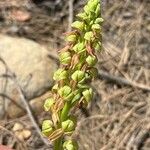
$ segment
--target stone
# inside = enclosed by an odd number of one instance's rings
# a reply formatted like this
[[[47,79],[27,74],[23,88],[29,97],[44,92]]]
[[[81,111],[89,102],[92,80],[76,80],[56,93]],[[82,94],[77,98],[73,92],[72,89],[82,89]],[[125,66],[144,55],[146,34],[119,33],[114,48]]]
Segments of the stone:
[[[49,52],[43,47],[37,43],[33,41],[27,39],[21,38],[12,37],[4,35],[0,35],[0,59],[1,57],[10,69],[16,76],[16,78],[19,84],[23,90],[25,96],[27,100],[30,100],[39,96],[46,92],[53,85],[53,81],[52,77],[55,70],[56,70],[57,66],[56,62],[49,57]],[[10,102],[11,101],[15,101],[16,103],[20,103],[22,107],[24,107],[21,102],[20,94],[18,91],[16,83],[9,77],[10,73],[5,64],[0,60],[0,117],[1,119],[4,114],[4,109],[8,110]]]

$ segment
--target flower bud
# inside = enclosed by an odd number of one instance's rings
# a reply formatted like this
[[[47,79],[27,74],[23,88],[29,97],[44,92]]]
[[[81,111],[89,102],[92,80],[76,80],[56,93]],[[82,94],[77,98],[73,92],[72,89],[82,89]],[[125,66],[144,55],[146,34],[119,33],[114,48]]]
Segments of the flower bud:
[[[76,125],[76,121],[73,117],[73,119],[69,119],[65,121],[62,122],[62,129],[66,132],[70,132],[75,130]]]
[[[86,61],[88,64],[88,65],[92,67],[93,66],[97,63],[97,58],[94,56],[89,55],[86,59]]]
[[[90,9],[88,5],[87,4],[84,8],[85,13],[88,15],[90,14]]]
[[[81,13],[77,14],[77,16],[78,17],[83,20],[87,20],[88,19],[88,15],[87,17],[86,13]]]
[[[85,72],[78,70],[74,72],[71,77],[73,80],[79,83],[80,83],[84,82],[85,78]]]
[[[67,140],[69,141],[65,141],[63,145],[63,149],[66,150],[78,150],[78,146],[76,142],[71,140]]]
[[[44,109],[45,111],[49,111],[52,105],[54,104],[55,100],[52,98],[48,98],[47,100],[46,98],[44,105]]]
[[[93,29],[91,30],[96,30],[100,31],[101,30],[101,26],[98,24],[93,24],[91,28]]]
[[[100,14],[100,8],[101,10],[100,6],[101,8],[100,4],[98,4],[95,12],[96,16],[99,16]]]
[[[105,20],[102,18],[98,18],[95,20],[95,24],[100,24]]]
[[[93,40],[94,36],[92,31],[88,31],[90,32],[86,32],[84,36],[84,39],[88,41],[89,41]]]
[[[76,22],[73,22],[71,26],[74,28],[79,29],[81,31],[85,30],[84,29],[84,23],[79,21],[74,21]]]
[[[58,80],[59,81],[67,78],[67,71],[63,69],[58,69],[54,74],[53,78],[54,80]]]
[[[79,54],[87,50],[85,48],[85,43],[83,42],[81,42],[77,44],[73,47],[73,50]]]
[[[97,0],[90,0],[87,5],[88,5],[89,8],[91,12],[95,12],[96,8],[97,8],[98,2]]]
[[[45,136],[49,136],[53,131],[53,124],[51,120],[44,120],[42,126],[42,132]]]
[[[77,40],[77,36],[74,34],[70,34],[72,35],[68,35],[66,38],[66,41],[71,42],[75,42]]]
[[[88,89],[82,92],[83,95],[86,101],[89,102],[92,100],[93,95],[93,91],[90,87],[90,89]]]
[[[71,56],[70,52],[63,52],[59,55],[61,56],[59,57],[62,64],[66,65],[70,63],[71,61]]]
[[[69,86],[65,86],[61,88],[60,88],[58,92],[60,96],[64,98],[64,100],[68,101],[72,100],[73,96],[74,96],[70,87]]]

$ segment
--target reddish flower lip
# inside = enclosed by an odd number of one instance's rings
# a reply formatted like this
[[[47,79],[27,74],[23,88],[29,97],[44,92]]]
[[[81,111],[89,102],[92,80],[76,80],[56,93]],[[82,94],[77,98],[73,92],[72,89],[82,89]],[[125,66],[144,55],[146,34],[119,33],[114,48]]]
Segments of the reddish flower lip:
[[[0,145],[0,150],[14,150],[6,146],[2,145]]]

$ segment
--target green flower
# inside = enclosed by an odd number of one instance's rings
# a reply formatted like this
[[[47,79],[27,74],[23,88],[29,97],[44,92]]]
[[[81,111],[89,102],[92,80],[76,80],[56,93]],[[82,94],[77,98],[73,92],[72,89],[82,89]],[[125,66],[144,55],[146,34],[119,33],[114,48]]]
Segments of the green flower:
[[[45,111],[49,111],[52,105],[54,104],[55,100],[52,98],[48,98],[47,100],[46,98],[44,105],[44,109]]]
[[[62,122],[62,129],[66,132],[70,132],[75,130],[76,124],[76,119],[74,118],[69,118],[71,119],[67,119],[67,120]]]
[[[89,41],[93,41],[94,35],[92,31],[88,31],[90,32],[86,32],[84,38],[85,40]]]
[[[79,21],[74,21],[76,22],[73,22],[71,26],[74,28],[79,30],[82,31],[84,30],[84,23]]]
[[[85,78],[85,72],[83,71],[78,70],[74,72],[71,77],[73,80],[79,83],[80,83],[84,82]]]
[[[88,64],[88,65],[92,67],[93,66],[97,63],[97,58],[94,56],[89,55],[86,59],[86,61]]]
[[[42,132],[45,136],[49,136],[53,131],[53,124],[51,120],[44,120],[42,126]]]
[[[65,141],[63,145],[63,149],[66,150],[78,150],[78,147],[77,143],[71,140],[67,140],[69,141]]]
[[[57,81],[62,80],[67,78],[67,71],[63,69],[58,69],[54,74],[53,79],[55,80],[59,80]]]
[[[82,93],[86,101],[89,102],[92,100],[93,95],[93,91],[90,87],[90,89],[87,89],[84,91]]]
[[[64,100],[68,101],[72,100],[73,96],[74,96],[70,87],[69,86],[65,86],[61,88],[58,90],[59,95],[64,98]]]
[[[60,57],[60,62],[65,65],[69,64],[71,61],[71,53],[69,52],[63,52],[61,53],[59,59]]]
[[[68,35],[66,38],[67,41],[70,42],[75,42],[77,40],[77,36],[74,34],[70,34],[72,35]]]

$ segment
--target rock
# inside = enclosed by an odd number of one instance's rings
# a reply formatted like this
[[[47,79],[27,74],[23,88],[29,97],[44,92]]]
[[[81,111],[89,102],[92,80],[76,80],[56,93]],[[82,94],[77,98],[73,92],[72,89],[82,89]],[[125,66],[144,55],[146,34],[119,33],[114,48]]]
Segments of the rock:
[[[49,97],[50,97],[50,91],[49,91],[45,93],[41,96],[35,98],[29,101],[29,103],[33,111],[36,116],[42,112],[43,110],[44,112],[43,105],[45,100]],[[12,119],[20,117],[26,114],[26,111],[25,111],[17,106],[13,103],[13,104],[10,105],[8,111],[7,109],[7,113],[9,117],[10,118]]]
[[[19,84],[22,88],[26,97],[27,100],[30,100],[43,94],[44,93],[52,86],[53,82],[52,76],[57,67],[56,62],[49,57],[48,56],[48,51],[44,48],[38,44],[30,40],[19,38],[10,37],[5,35],[0,35],[0,58],[2,58],[6,63],[11,70],[16,76]],[[16,84],[7,76],[5,75],[9,75],[9,72],[4,64],[0,60],[0,118],[3,116],[4,112],[4,108],[8,109],[9,103],[7,103],[11,100],[15,101],[18,103],[21,103],[20,96],[16,87]]]

